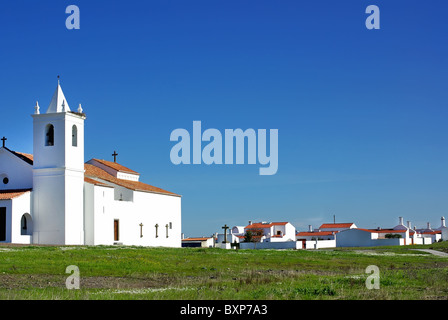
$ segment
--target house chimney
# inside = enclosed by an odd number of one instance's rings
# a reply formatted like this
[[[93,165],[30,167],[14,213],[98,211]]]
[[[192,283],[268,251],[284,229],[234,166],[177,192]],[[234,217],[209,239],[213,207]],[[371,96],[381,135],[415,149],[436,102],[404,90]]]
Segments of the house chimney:
[[[312,225],[309,225],[309,232],[313,232],[313,229]]]
[[[445,222],[445,217],[442,216],[441,219],[441,227],[446,227]]]
[[[249,225],[253,224],[252,223],[252,221],[248,221]]]
[[[409,221],[407,221],[407,227],[408,229],[412,229],[411,226],[411,222]]]
[[[431,230],[430,222],[427,222],[427,229]]]
[[[403,225],[403,217],[399,217],[399,225]]]

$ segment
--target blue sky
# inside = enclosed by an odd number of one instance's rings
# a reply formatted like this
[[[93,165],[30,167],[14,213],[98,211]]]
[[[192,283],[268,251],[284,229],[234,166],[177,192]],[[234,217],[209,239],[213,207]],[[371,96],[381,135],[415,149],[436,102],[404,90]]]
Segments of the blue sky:
[[[448,211],[448,131],[448,33],[446,1],[348,1],[199,0],[115,1],[23,1],[3,2],[0,7],[0,56],[1,136],[8,137],[7,146],[14,150],[32,153],[32,114],[35,101],[45,110],[50,101],[60,74],[62,87],[72,110],[81,102],[87,115],[85,150],[86,161],[92,158],[112,159],[114,149],[119,153],[118,162],[141,173],[141,181],[181,194],[183,231],[188,236],[211,235],[225,225],[244,225],[249,221],[290,221],[299,230],[333,221],[354,222],[360,227],[395,226],[400,215],[422,228],[428,220],[436,228]],[[170,133],[179,127],[192,131],[193,120],[201,120],[204,129],[279,129],[279,165],[277,174],[263,177],[258,174],[259,165],[173,165],[170,160]],[[73,3],[80,8],[80,30],[67,30],[65,8]],[[371,4],[380,7],[380,30],[367,30],[365,8]]]

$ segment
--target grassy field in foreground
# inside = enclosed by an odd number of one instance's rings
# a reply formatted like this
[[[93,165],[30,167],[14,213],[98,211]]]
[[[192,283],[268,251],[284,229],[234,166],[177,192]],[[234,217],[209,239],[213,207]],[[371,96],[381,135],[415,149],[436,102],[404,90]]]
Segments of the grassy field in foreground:
[[[154,248],[115,246],[82,247],[74,246],[0,246],[0,299],[165,299],[170,300],[190,299],[228,299],[232,300],[277,299],[448,299],[448,258],[409,249],[430,248],[447,252],[448,241],[428,246],[418,246],[375,248],[360,248],[325,250],[232,250],[192,248]],[[66,266],[75,265],[80,269],[80,290],[70,290],[66,289]],[[368,265],[377,265],[380,271],[380,288],[368,290],[365,283],[369,274],[365,272]]]

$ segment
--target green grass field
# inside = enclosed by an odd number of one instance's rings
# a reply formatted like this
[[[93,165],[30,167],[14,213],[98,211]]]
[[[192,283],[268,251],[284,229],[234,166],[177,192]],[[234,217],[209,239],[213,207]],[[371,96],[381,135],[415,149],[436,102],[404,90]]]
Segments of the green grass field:
[[[448,252],[448,241],[428,246],[418,246],[321,250],[227,250],[207,248],[156,248],[113,246],[84,247],[72,246],[22,246],[0,245],[0,299],[92,299],[110,299],[221,300],[238,300],[351,299],[414,299],[448,299],[448,258],[413,250],[417,248],[430,248]],[[66,289],[66,266],[75,265],[80,269],[80,289]],[[376,265],[380,272],[380,289],[366,289],[366,280],[369,275],[365,269],[370,265]]]

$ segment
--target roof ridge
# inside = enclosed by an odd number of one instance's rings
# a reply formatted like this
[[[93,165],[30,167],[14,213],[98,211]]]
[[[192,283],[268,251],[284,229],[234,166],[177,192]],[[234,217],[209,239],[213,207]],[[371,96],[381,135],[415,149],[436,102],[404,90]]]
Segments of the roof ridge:
[[[139,173],[125,166],[118,163],[102,159],[94,158],[90,159],[93,160],[94,160],[102,164],[120,172],[125,172],[139,175]]]
[[[134,191],[138,191],[156,193],[175,196],[181,196],[174,193],[151,185],[138,181],[126,180],[117,178],[109,173],[103,169],[97,166],[85,162],[85,176],[90,178],[94,177],[126,188]]]
[[[17,157],[26,162],[29,164],[33,165],[33,160],[34,158],[32,154],[30,154],[14,151],[10,149],[5,146],[6,147],[1,147],[4,149],[8,151]]]

